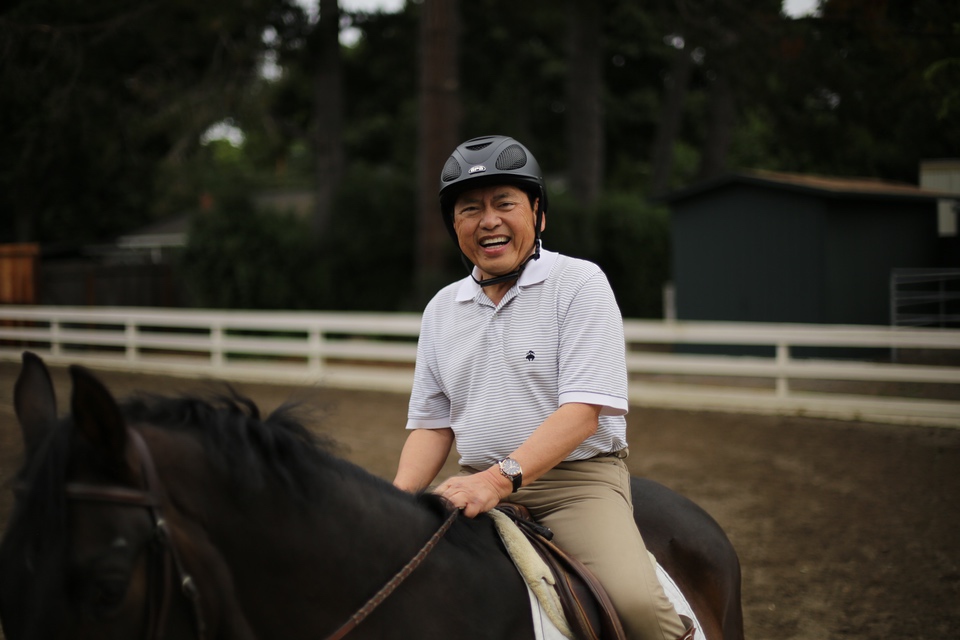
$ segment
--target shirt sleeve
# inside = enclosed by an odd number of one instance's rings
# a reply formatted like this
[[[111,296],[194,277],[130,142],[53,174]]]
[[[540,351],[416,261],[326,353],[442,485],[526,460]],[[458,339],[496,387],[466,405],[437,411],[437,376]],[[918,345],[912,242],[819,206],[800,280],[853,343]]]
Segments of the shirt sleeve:
[[[629,406],[622,316],[611,288],[604,274],[598,269],[577,286],[568,290],[570,295],[558,308],[560,324],[559,377],[559,404],[578,402],[601,406],[601,415],[621,416],[627,413]]]
[[[424,312],[418,342],[413,386],[408,407],[408,417],[405,429],[410,430],[424,428],[433,429],[450,427],[450,401],[436,378],[435,335],[432,309],[434,304],[429,304]]]

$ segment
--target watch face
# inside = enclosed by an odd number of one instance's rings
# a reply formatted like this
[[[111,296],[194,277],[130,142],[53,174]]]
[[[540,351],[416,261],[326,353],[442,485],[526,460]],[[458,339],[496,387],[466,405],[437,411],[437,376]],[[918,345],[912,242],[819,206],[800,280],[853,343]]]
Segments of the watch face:
[[[505,474],[511,476],[515,476],[521,473],[521,468],[518,462],[512,459],[508,458],[500,462],[501,469]]]

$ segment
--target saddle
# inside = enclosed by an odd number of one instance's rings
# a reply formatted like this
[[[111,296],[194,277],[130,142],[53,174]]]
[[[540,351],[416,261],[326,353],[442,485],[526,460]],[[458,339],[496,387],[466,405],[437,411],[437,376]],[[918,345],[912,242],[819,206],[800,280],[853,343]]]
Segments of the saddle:
[[[612,603],[600,583],[586,566],[551,542],[553,534],[549,529],[538,524],[534,521],[526,507],[511,503],[502,503],[496,508],[509,517],[525,535],[536,552],[548,566],[556,578],[555,587],[559,597],[561,606],[574,637],[586,640],[605,640],[610,639],[625,640],[626,636]]]

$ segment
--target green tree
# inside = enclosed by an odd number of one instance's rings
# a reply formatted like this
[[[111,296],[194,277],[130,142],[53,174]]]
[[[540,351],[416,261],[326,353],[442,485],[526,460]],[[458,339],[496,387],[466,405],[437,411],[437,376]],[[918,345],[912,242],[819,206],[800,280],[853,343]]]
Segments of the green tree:
[[[323,293],[322,308],[348,310],[422,310],[422,305],[415,297],[415,252],[416,242],[415,183],[404,174],[385,168],[359,162],[351,165],[338,192],[335,208],[338,214],[331,218],[329,232],[321,242],[315,258],[320,281],[317,285]]]
[[[448,275],[443,267],[449,240],[443,226],[438,224],[437,203],[438,168],[444,164],[454,146],[458,144],[461,107],[459,84],[460,75],[458,63],[459,3],[452,0],[424,0],[421,9],[419,36],[420,46],[418,61],[419,77],[419,102],[417,170],[417,193],[415,282],[416,295],[421,305],[425,304],[439,287],[448,281]]]
[[[341,58],[339,38],[340,28],[340,14],[337,0],[319,0],[320,19],[310,39],[316,60],[316,70],[314,78],[314,145],[316,157],[315,180],[316,201],[312,224],[315,237],[320,238],[328,226],[336,189],[344,170],[344,159],[342,127],[343,109]]]
[[[565,100],[567,104],[566,131],[568,180],[572,194],[583,206],[590,207],[594,204],[602,191],[604,166],[603,103],[603,85],[601,49],[602,17],[605,8],[594,0],[568,0],[568,35],[566,86]],[[588,229],[587,236],[592,235],[592,229]]]
[[[201,132],[226,115],[258,68],[263,45],[261,34],[270,22],[283,22],[285,14],[297,11],[285,0],[252,0],[239,5],[225,0],[128,3],[118,0],[95,0],[80,3],[63,0],[34,0],[9,3],[0,20],[0,85],[7,89],[0,93],[0,211],[3,215],[2,238],[12,240],[73,241],[97,239],[143,222],[154,212],[157,167],[179,163],[197,148]]]
[[[670,278],[670,261],[669,216],[664,206],[654,204],[640,194],[620,191],[607,191],[598,201],[593,215],[596,226],[597,242],[594,247],[585,247],[582,240],[583,210],[577,200],[565,194],[552,199],[544,241],[547,248],[594,261],[604,270],[617,297],[621,312],[627,317],[658,318],[663,314],[663,286]]]
[[[767,168],[833,175],[868,176],[915,183],[920,159],[955,156],[960,144],[958,122],[937,118],[954,85],[934,82],[925,73],[940,61],[960,58],[960,40],[952,27],[960,21],[960,4],[933,0],[825,0],[821,17],[795,21],[783,34],[779,48],[769,52],[776,63],[766,75],[766,85],[752,103],[755,112],[749,135],[765,132],[757,142],[766,150]]]

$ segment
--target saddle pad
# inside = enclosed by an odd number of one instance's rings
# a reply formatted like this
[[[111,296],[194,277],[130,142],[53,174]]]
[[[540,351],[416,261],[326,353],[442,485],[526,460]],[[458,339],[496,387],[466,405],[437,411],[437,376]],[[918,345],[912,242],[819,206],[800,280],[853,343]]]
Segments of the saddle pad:
[[[526,582],[530,596],[533,620],[538,640],[558,640],[562,638],[573,638],[572,633],[563,613],[559,598],[554,587],[555,581],[552,572],[514,522],[506,515],[495,509],[488,512],[494,522],[508,552],[515,565]],[[695,637],[704,638],[701,627],[691,607],[676,584],[659,563],[656,563],[656,574],[666,595],[673,605],[678,614],[688,616],[693,622],[698,632]],[[652,561],[656,561],[651,554]]]
[[[544,617],[564,638],[574,638],[565,618],[559,596],[554,588],[555,578],[549,567],[534,549],[524,534],[508,516],[495,509],[488,512],[495,524],[508,553],[527,585],[528,591],[532,594],[531,603],[541,605],[533,608],[535,626],[541,625]]]
[[[673,605],[678,614],[686,616],[692,620],[696,631],[694,638],[706,638],[698,620],[689,603],[676,584],[659,563],[656,563],[656,574],[659,581],[666,595]],[[651,558],[656,562],[655,559],[651,553]]]
[[[527,591],[530,603],[535,634],[535,640],[571,640],[569,629],[564,619],[563,625],[567,628],[567,634],[560,630],[551,618],[532,589],[527,584]]]

